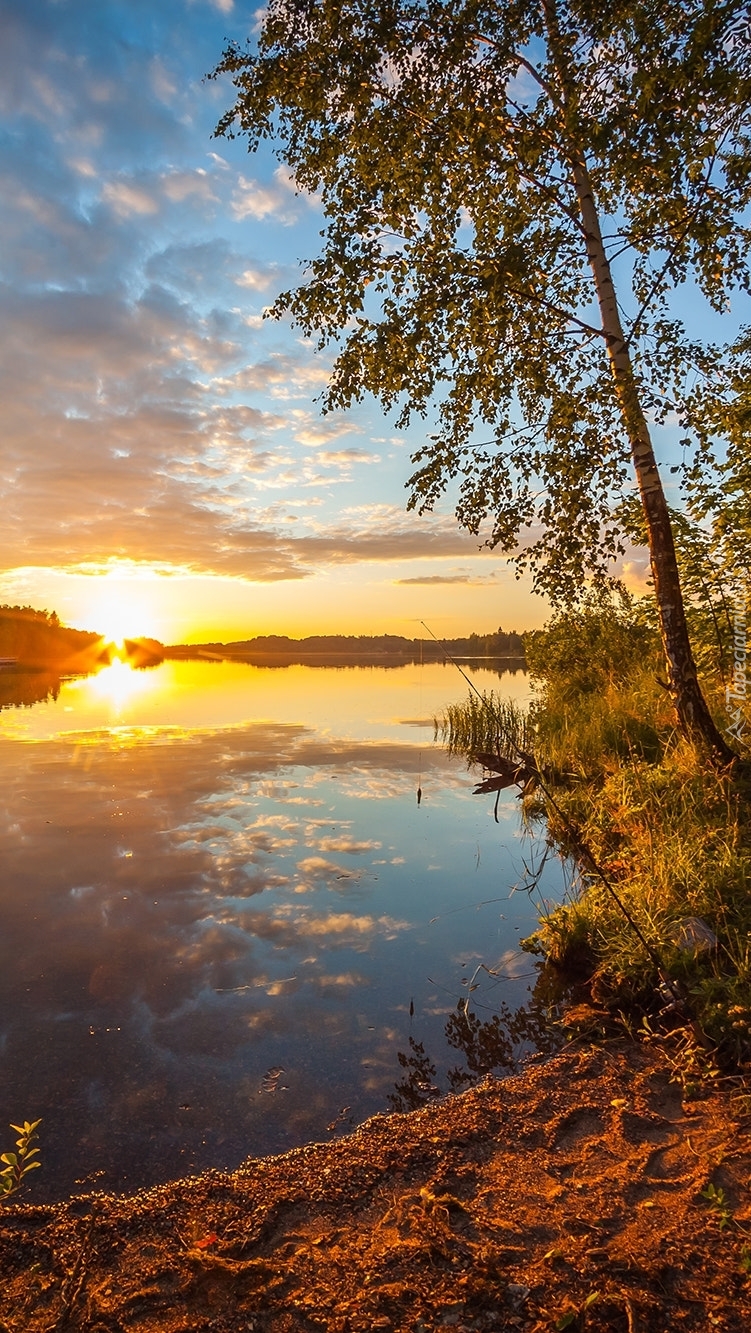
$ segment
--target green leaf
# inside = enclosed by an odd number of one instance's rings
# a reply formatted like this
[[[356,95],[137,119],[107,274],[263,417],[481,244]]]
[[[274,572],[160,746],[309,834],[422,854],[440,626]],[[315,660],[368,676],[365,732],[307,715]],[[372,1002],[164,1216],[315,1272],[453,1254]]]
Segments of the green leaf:
[[[676,418],[691,445],[684,473],[723,547],[723,563],[737,581],[751,562],[751,475],[748,470],[751,343],[747,335],[726,352],[686,333],[681,295],[689,283],[710,314],[724,312],[731,292],[751,286],[747,225],[751,199],[748,140],[751,129],[745,0],[709,5],[661,0],[659,24],[646,0],[562,7],[563,36],[540,0],[477,7],[476,0],[397,0],[382,6],[363,0],[289,0],[267,9],[253,46],[230,44],[210,78],[231,77],[236,98],[219,122],[217,134],[246,136],[253,152],[268,139],[301,188],[320,193],[324,215],[322,246],[298,289],[279,294],[271,311],[336,352],[323,410],[346,410],[371,392],[404,428],[415,415],[428,418],[425,441],[414,454],[407,507],[423,514],[448,496],[460,525],[532,575],[534,586],[557,602],[575,602],[588,581],[608,578],[629,534],[619,501],[635,480],[656,579],[657,606],[683,728],[728,763],[733,759],[696,688],[679,569],[665,496],[651,441],[653,430]],[[519,104],[517,82],[522,60],[533,92]],[[725,457],[716,458],[715,440],[731,441]]]

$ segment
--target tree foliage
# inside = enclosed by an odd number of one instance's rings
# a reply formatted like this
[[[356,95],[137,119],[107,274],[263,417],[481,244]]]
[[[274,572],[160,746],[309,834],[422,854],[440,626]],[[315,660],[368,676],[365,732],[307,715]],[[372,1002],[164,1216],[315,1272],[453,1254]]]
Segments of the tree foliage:
[[[232,73],[239,95],[219,130],[274,140],[300,187],[320,195],[327,219],[322,253],[311,261],[303,286],[280,295],[273,312],[290,314],[306,332],[340,347],[325,406],[345,408],[368,391],[401,410],[400,425],[437,402],[441,432],[418,451],[410,504],[430,508],[452,478],[459,482],[459,521],[533,568],[539,586],[559,597],[586,574],[600,573],[619,546],[620,526],[612,499],[628,482],[629,441],[594,306],[593,278],[572,176],[568,141],[584,144],[596,203],[631,315],[627,330],[644,405],[658,418],[673,410],[695,348],[668,303],[673,288],[692,280],[713,308],[722,310],[732,287],[748,287],[748,232],[738,221],[751,196],[749,133],[751,27],[745,3],[560,3],[557,16],[578,97],[563,112],[540,3],[373,2],[366,0],[284,0],[271,4],[256,53],[231,46],[218,69]]]
[[[319,195],[326,220],[321,252],[310,261],[301,287],[281,294],[272,310],[338,350],[323,406],[345,409],[368,392],[399,413],[399,424],[435,411],[439,428],[415,453],[409,505],[428,510],[450,488],[460,524],[532,571],[537,587],[558,600],[574,600],[586,577],[602,577],[623,547],[622,497],[634,469],[645,520],[669,680],[683,725],[723,749],[695,681],[670,522],[649,431],[677,411],[687,420],[686,374],[708,373],[718,361],[684,325],[672,297],[689,284],[713,311],[723,312],[733,291],[750,291],[748,208],[751,198],[751,17],[741,0],[434,0],[271,0],[255,49],[230,46],[214,74],[231,73],[238,96],[219,124],[219,133],[272,140],[300,188]]]
[[[41,611],[25,606],[1,605],[0,610],[0,656],[8,656],[17,659],[21,665],[29,666],[72,665],[75,658],[81,665],[85,657],[90,657],[100,639],[96,633],[77,630],[61,625],[56,612]]]
[[[745,595],[751,570],[751,377],[751,328],[745,328],[723,357],[716,357],[709,373],[698,380],[682,403],[682,419],[687,432],[683,443],[688,447],[683,479],[692,514],[710,534],[715,562],[721,570],[729,597],[738,600]]]
[[[624,683],[637,667],[651,660],[658,661],[659,641],[655,628],[644,615],[642,607],[632,599],[622,585],[610,590],[594,588],[572,608],[558,610],[543,630],[529,631],[524,636],[527,665],[534,680],[548,682],[555,681],[558,688],[572,698],[583,695],[603,694],[609,685]]]

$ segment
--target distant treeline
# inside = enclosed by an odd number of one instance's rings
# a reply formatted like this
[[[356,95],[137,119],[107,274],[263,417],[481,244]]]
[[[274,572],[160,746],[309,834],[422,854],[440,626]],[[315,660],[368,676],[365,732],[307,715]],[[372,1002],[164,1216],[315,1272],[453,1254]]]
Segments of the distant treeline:
[[[234,657],[246,659],[302,660],[308,658],[316,658],[358,660],[398,659],[406,661],[443,661],[447,651],[452,657],[473,658],[505,658],[523,662],[524,648],[522,636],[514,631],[506,632],[499,628],[496,632],[482,635],[472,634],[464,638],[447,639],[441,644],[427,637],[411,639],[394,635],[366,636],[331,635],[313,635],[298,640],[282,635],[265,635],[229,643],[216,642],[193,645],[173,645],[164,649],[165,657]]]
[[[466,638],[445,640],[447,646],[452,655],[465,654],[469,656],[509,657],[520,659],[524,658],[524,649],[523,636],[515,631],[504,632],[500,627],[496,632],[483,635],[472,634]]]
[[[9,659],[20,667],[41,669],[54,667],[64,671],[86,669],[96,661],[100,639],[96,633],[77,630],[62,626],[56,612],[42,611],[26,606],[0,605],[0,659]]]
[[[285,664],[312,661],[319,665],[357,663],[443,661],[446,657],[507,659],[522,664],[525,658],[522,635],[499,628],[496,632],[449,639],[440,644],[427,636],[411,639],[396,635],[312,635],[298,640],[285,635],[264,635],[228,643],[179,644],[166,647],[154,639],[126,640],[125,651],[132,666],[152,666],[166,658],[227,658]],[[91,670],[110,658],[111,653],[97,633],[63,627],[56,612],[17,605],[0,605],[0,663],[3,667],[70,672]]]

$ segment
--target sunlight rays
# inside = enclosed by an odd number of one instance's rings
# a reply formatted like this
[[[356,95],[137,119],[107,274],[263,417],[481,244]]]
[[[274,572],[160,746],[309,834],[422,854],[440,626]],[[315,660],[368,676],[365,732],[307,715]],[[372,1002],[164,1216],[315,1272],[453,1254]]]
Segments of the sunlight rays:
[[[115,657],[111,663],[81,683],[95,695],[109,702],[118,714],[136,697],[154,689],[157,683],[152,674],[144,670],[136,670],[119,657]]]

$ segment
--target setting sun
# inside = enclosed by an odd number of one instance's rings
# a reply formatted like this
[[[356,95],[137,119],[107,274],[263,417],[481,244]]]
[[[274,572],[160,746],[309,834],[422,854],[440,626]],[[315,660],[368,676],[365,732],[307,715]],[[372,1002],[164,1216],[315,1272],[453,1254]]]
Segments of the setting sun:
[[[152,607],[148,579],[123,576],[111,574],[89,580],[92,586],[86,599],[86,620],[104,639],[121,649],[126,639],[151,636],[156,637],[159,624]]]

